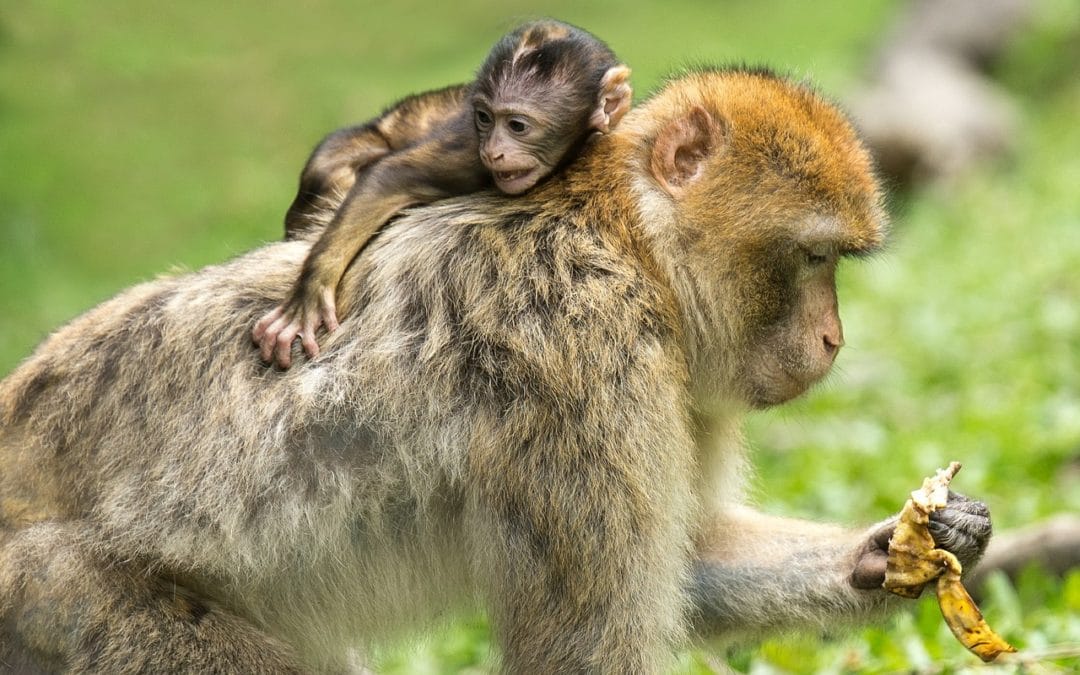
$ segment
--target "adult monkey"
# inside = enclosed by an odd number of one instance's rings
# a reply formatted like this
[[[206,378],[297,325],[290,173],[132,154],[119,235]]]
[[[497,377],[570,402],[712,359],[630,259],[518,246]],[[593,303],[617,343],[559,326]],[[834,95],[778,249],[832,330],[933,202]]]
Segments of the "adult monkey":
[[[319,358],[284,373],[268,371],[242,340],[252,320],[285,294],[309,243],[283,242],[187,276],[146,283],[96,308],[58,332],[0,386],[0,661],[50,670],[341,670],[351,649],[479,598],[491,614],[506,672],[659,672],[691,629],[721,634],[868,619],[896,602],[880,590],[888,523],[860,531],[768,518],[740,505],[739,419],[747,409],[778,404],[802,393],[828,370],[842,342],[833,277],[839,256],[870,251],[883,239],[879,192],[865,151],[841,113],[811,92],[761,71],[699,71],[670,83],[557,178],[521,198],[471,195],[409,212],[356,260],[342,286],[348,317]],[[990,536],[985,506],[957,498],[937,523],[939,542],[971,565]]]

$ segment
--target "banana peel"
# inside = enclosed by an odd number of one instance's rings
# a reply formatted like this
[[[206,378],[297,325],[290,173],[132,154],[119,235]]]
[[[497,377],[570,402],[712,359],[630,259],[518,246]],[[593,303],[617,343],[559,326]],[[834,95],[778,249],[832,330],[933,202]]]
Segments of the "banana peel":
[[[936,580],[936,594],[943,617],[956,638],[963,646],[986,662],[994,661],[1001,653],[1016,652],[1014,648],[991,629],[961,582],[961,564],[951,552],[936,547],[928,527],[931,512],[946,506],[951,478],[962,468],[959,462],[952,462],[948,468],[938,470],[935,476],[924,479],[921,489],[913,491],[904,506],[889,545],[884,589],[906,598],[917,598],[928,583]]]

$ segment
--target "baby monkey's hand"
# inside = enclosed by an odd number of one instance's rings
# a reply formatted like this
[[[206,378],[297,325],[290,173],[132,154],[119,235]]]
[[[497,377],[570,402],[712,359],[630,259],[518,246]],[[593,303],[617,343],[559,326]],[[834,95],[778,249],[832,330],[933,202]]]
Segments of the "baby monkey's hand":
[[[274,363],[284,370],[291,366],[293,340],[299,335],[304,350],[311,359],[319,355],[319,347],[314,335],[320,326],[325,326],[328,332],[336,331],[338,324],[333,288],[321,284],[301,282],[295,287],[287,300],[259,320],[254,327],[252,333],[253,342],[259,346],[261,359],[267,363]]]

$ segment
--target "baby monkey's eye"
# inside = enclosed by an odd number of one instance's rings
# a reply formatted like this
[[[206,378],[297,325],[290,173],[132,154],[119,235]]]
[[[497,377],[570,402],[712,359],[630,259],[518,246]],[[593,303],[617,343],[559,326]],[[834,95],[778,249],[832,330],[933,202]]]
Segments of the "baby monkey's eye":
[[[521,135],[527,133],[529,130],[529,124],[524,120],[517,118],[512,118],[506,123],[512,134]]]
[[[486,110],[476,109],[475,112],[475,117],[478,128],[483,129],[490,128],[493,123],[493,118]]]

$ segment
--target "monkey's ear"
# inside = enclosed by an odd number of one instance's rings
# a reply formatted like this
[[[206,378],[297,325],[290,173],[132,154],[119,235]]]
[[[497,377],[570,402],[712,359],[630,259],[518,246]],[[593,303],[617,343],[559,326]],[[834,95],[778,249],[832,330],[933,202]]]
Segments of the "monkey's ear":
[[[681,197],[685,190],[701,176],[707,159],[723,147],[726,125],[721,121],[716,121],[710,113],[700,106],[694,106],[688,113],[668,122],[661,130],[653,146],[650,167],[653,176],[665,191],[675,198]]]
[[[616,126],[626,112],[630,109],[632,98],[632,90],[628,81],[631,71],[627,66],[621,64],[607,70],[602,78],[597,105],[590,117],[589,124],[590,128],[606,133]]]

